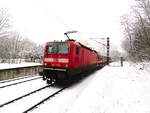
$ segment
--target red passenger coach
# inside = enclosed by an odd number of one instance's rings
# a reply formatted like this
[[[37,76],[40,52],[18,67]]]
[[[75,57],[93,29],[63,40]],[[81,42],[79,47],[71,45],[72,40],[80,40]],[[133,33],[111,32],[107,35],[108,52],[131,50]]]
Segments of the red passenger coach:
[[[59,81],[72,80],[70,79],[74,76],[79,76],[79,73],[97,68],[98,64],[98,56],[97,52],[85,46],[80,43],[76,42],[73,40],[66,40],[68,41],[60,42],[47,42],[45,46],[44,53],[44,59],[43,63],[44,67],[43,74],[43,79],[47,79],[47,83],[51,83],[54,80]]]

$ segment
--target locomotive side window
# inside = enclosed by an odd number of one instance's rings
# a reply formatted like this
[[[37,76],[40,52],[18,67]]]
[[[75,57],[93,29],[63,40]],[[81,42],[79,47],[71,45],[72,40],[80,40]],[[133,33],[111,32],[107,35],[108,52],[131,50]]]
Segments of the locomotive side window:
[[[77,45],[76,47],[76,55],[78,55],[80,50],[80,49]]]

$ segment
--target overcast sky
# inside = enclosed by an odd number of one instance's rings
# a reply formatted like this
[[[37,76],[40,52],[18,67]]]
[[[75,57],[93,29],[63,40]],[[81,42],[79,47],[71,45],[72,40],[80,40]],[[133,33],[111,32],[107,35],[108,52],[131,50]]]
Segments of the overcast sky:
[[[13,23],[19,31],[27,35],[32,40],[38,43],[44,43],[47,41],[60,40],[64,40],[66,39],[63,34],[65,32],[71,30],[76,30],[80,32],[73,36],[71,36],[77,39],[99,38],[103,38],[110,37],[111,42],[115,44],[120,44],[120,39],[121,41],[123,37],[121,28],[120,23],[120,16],[130,11],[130,5],[132,4],[133,0],[5,0],[1,0],[0,3],[0,7],[3,8],[7,8],[12,17],[14,21]]]

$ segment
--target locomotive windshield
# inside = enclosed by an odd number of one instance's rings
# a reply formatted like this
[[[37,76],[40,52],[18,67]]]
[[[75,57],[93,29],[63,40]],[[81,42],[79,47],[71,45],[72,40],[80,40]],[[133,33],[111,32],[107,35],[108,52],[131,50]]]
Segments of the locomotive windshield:
[[[69,52],[69,44],[65,43],[53,43],[46,46],[46,53],[49,54],[68,54]]]

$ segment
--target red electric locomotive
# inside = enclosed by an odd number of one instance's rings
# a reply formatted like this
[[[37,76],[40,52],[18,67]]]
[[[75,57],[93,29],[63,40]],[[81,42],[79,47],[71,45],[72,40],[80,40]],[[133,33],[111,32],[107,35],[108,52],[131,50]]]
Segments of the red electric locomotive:
[[[73,76],[78,76],[78,74],[83,72],[86,71],[95,69],[99,65],[98,62],[98,56],[97,52],[85,46],[80,43],[76,42],[73,40],[66,40],[68,41],[60,42],[47,42],[45,46],[44,53],[44,59],[43,63],[44,67],[43,72],[43,79],[47,79],[47,83],[51,83],[53,80],[60,81],[70,80]]]

